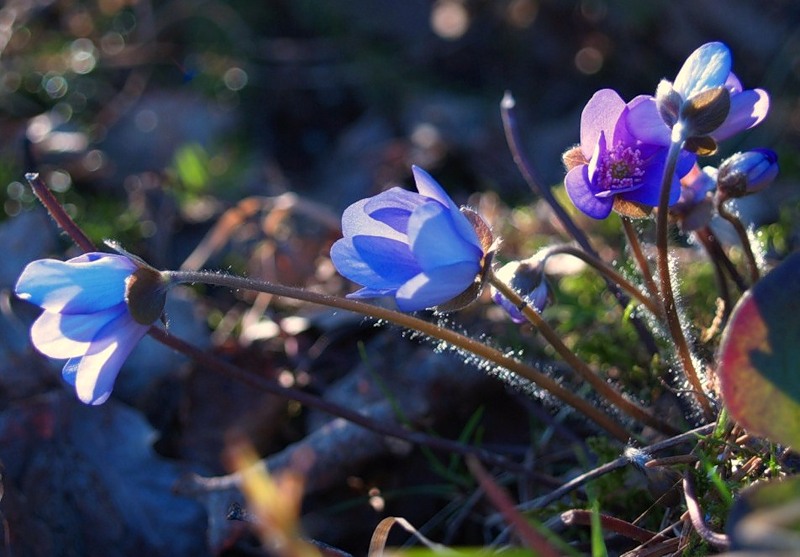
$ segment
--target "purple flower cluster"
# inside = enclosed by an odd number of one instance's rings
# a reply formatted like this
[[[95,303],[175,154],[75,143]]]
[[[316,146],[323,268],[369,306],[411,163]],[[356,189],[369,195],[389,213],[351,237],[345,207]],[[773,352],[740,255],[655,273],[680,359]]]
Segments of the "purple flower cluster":
[[[684,147],[678,158],[675,172],[670,181],[669,206],[674,205],[680,198],[680,181],[692,168],[695,162],[695,153],[708,154],[716,150],[716,143],[760,123],[766,116],[769,106],[769,97],[762,89],[744,90],[739,80],[731,71],[731,54],[723,43],[713,42],[702,46],[689,56],[673,82],[662,81],[655,96],[639,96],[626,104],[615,91],[607,89],[596,92],[582,112],[579,147],[565,154],[568,172],[565,178],[565,187],[570,198],[577,208],[592,218],[603,219],[613,210],[627,214],[630,204],[646,213],[658,204],[670,146],[676,143]]]

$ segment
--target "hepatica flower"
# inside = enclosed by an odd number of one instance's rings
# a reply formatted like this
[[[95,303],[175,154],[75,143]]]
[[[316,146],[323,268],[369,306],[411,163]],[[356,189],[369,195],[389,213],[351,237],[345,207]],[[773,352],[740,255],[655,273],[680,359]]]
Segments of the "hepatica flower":
[[[639,96],[628,104],[613,90],[605,89],[595,93],[582,112],[580,136],[580,146],[565,155],[565,160],[570,168],[565,179],[567,193],[576,207],[589,216],[596,219],[606,218],[614,208],[625,213],[624,204],[653,207],[658,205],[661,183],[666,161],[667,149],[663,145],[647,143],[636,138],[628,130],[627,120],[633,107],[645,100]],[[694,159],[692,155],[682,155],[672,184],[670,204],[677,202],[680,191],[679,178],[690,169]]]
[[[31,327],[31,339],[37,349],[49,357],[68,360],[63,369],[63,378],[75,387],[79,399],[88,404],[102,404],[110,395],[117,375],[124,361],[151,325],[162,314],[166,291],[166,281],[158,271],[122,255],[99,253],[89,253],[66,261],[47,259],[34,261],[23,270],[15,288],[16,295],[41,307],[44,311]]]
[[[446,310],[455,309],[472,301],[480,291],[482,275],[489,263],[492,238],[487,225],[472,211],[459,209],[436,181],[423,169],[412,167],[418,194],[396,187],[370,198],[358,201],[345,210],[342,219],[343,237],[331,247],[331,258],[339,273],[364,287],[348,296],[352,298],[367,298],[393,296],[400,311],[413,311],[435,307]]]
[[[762,89],[744,90],[740,81],[731,71],[732,63],[730,51],[722,42],[713,42],[702,45],[689,56],[673,82],[663,80],[659,85],[655,97],[649,97],[632,109],[628,121],[630,131],[639,139],[654,144],[667,145],[673,140],[689,140],[690,146],[693,140],[706,137],[718,142],[760,123],[766,116],[769,106],[769,95]],[[715,147],[715,143],[711,143],[711,151]]]

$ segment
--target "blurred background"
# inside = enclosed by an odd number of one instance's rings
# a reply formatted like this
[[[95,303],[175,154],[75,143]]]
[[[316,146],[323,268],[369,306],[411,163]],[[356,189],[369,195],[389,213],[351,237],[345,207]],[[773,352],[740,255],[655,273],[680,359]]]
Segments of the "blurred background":
[[[153,345],[134,355],[111,401],[101,409],[81,408],[60,381],[57,364],[36,356],[27,342],[27,325],[36,312],[11,300],[10,289],[23,266],[33,258],[76,252],[46,219],[24,180],[25,172],[37,171],[94,241],[112,237],[159,268],[223,268],[339,294],[351,289],[332,269],[326,251],[338,236],[339,215],[349,203],[398,183],[411,186],[410,165],[425,167],[459,203],[476,203],[488,217],[514,216],[502,227],[510,254],[547,243],[530,235],[559,233],[556,224],[534,225],[536,198],[517,171],[504,138],[499,105],[506,91],[514,96],[526,151],[542,183],[558,187],[564,175],[560,154],[578,141],[580,112],[595,90],[611,86],[626,99],[654,92],[660,78],[673,79],[687,55],[706,41],[720,40],[732,49],[735,71],[746,88],[762,87],[771,94],[771,114],[760,127],[722,145],[723,155],[754,146],[777,150],[782,172],[775,186],[740,205],[748,221],[765,229],[775,258],[800,246],[797,227],[800,132],[800,4],[795,0],[342,0],[335,2],[306,0],[6,0],[0,11],[0,222],[2,307],[0,438],[6,488],[2,508],[23,554],[196,554],[229,546],[206,532],[206,509],[168,498],[178,474],[173,461],[208,475],[226,472],[221,450],[230,427],[245,430],[263,455],[302,441],[316,418],[244,388],[200,374],[166,350],[155,358]],[[264,375],[323,394],[365,357],[358,341],[378,340],[377,357],[401,348],[358,319],[316,314],[263,297],[215,291],[198,304],[196,289],[170,295],[171,331]],[[444,543],[485,543],[481,520],[468,518],[461,484],[449,477],[446,489],[419,486],[420,468],[430,468],[420,456],[399,473],[397,451],[363,456],[373,469],[360,479],[329,478],[305,524],[315,536],[355,552],[363,551],[380,513],[373,491],[379,484],[425,495],[391,511],[426,522]],[[483,419],[487,440],[523,452],[532,433],[526,429],[534,404],[497,386],[487,389],[480,373],[468,366],[464,375],[429,385],[435,409],[441,433],[455,438],[487,397],[512,397],[511,407],[495,404]],[[418,383],[399,382],[398,392],[411,393],[434,374],[424,346]],[[616,356],[606,340],[583,346],[593,364]],[[543,486],[578,462],[570,453],[540,481]],[[349,407],[358,388],[352,384],[336,394]],[[571,444],[581,438],[581,427],[559,434]],[[565,323],[594,323],[594,313]],[[402,351],[393,362],[419,362]],[[92,497],[99,477],[108,489]],[[432,520],[443,512],[458,520]]]

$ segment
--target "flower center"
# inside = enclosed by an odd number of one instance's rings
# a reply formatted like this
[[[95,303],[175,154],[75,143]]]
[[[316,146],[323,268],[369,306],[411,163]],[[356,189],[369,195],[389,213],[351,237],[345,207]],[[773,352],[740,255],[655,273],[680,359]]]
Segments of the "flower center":
[[[619,143],[607,152],[605,157],[599,162],[595,177],[597,186],[603,191],[615,192],[620,191],[628,191],[639,186],[642,178],[646,172],[642,169],[643,163],[640,150]]]

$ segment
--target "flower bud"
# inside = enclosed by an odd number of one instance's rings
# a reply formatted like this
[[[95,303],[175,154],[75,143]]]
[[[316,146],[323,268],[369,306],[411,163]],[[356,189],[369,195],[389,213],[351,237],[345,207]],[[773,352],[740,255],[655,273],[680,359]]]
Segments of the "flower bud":
[[[526,303],[538,312],[542,312],[551,300],[551,292],[546,280],[544,272],[544,259],[536,256],[527,260],[508,262],[495,273],[497,278],[508,285],[519,294]],[[521,308],[514,305],[499,292],[492,288],[492,299],[499,305],[504,308],[513,322],[522,323],[526,321]]]
[[[737,153],[728,158],[720,165],[717,184],[720,200],[739,197],[757,192],[765,188],[774,180],[778,173],[777,155],[774,151],[767,149],[757,149],[742,153]]]
[[[125,282],[125,301],[131,315],[136,322],[143,325],[150,325],[161,317],[166,300],[167,281],[163,274],[148,266],[141,266],[129,276]]]

